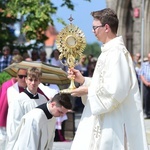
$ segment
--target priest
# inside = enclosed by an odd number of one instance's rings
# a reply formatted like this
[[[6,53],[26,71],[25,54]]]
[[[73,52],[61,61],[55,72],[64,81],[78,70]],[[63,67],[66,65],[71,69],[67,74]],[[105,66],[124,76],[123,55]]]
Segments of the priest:
[[[117,35],[118,24],[119,22],[116,14],[113,10],[109,8],[104,9],[99,11],[95,11],[91,13],[93,17],[93,32],[99,41],[103,43],[101,50],[101,53],[99,57],[95,68],[94,73],[92,78],[87,78],[82,76],[82,75],[78,70],[72,69],[68,70],[69,75],[68,78],[73,76],[76,82],[80,83],[81,86],[73,90],[71,94],[73,96],[81,96],[83,102],[85,106],[83,112],[75,137],[72,145],[71,150],[146,150],[148,149],[145,132],[143,114],[142,105],[139,90],[138,83],[135,72],[132,59],[129,52],[126,48],[122,37]]]

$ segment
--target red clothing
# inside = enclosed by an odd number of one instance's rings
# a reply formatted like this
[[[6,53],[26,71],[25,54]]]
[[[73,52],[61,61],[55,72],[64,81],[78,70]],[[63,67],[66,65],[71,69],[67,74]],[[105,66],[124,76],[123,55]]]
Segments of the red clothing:
[[[0,88],[0,127],[6,127],[6,123],[8,110],[8,104],[7,93],[7,89],[11,86],[17,82],[18,81],[14,78],[13,78],[9,80],[5,82],[4,82]],[[48,99],[47,96],[38,88],[38,92],[46,97],[48,101]],[[24,92],[24,89],[20,87],[19,88],[19,92],[20,94],[23,90]]]
[[[15,83],[16,83],[17,80],[15,78],[11,78],[11,79],[3,83],[1,87],[0,88],[0,127],[6,127],[6,122],[8,109],[8,105],[7,94],[7,89]]]

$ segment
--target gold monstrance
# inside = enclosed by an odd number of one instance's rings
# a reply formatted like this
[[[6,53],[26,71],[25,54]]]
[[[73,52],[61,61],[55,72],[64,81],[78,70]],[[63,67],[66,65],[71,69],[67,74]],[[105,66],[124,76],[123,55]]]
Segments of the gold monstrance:
[[[56,44],[58,49],[60,52],[59,58],[63,64],[69,67],[70,68],[74,68],[77,63],[77,59],[78,61],[81,57],[84,50],[86,46],[86,40],[83,32],[76,26],[71,23],[73,21],[73,18],[71,17],[68,19],[70,20],[70,24],[68,25],[64,28],[62,30],[58,35],[56,40]],[[74,83],[74,78],[69,79],[71,80],[70,87],[69,85],[68,89],[64,89],[59,92],[63,93],[70,93],[72,89],[75,89],[76,87]]]

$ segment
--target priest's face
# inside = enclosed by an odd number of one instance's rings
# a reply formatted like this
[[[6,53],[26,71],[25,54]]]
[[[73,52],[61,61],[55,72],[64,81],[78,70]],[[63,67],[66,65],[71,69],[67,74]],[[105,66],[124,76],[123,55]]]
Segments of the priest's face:
[[[103,43],[105,43],[105,42],[106,38],[105,40],[106,36],[105,33],[106,35],[106,30],[105,25],[102,25],[102,24],[98,19],[94,19],[93,22],[93,30],[92,30],[94,34],[97,38],[97,39]]]
[[[27,77],[27,70],[23,69],[19,69],[17,73],[17,79],[19,87],[21,87],[25,88],[26,86],[25,78]]]
[[[64,108],[66,107],[60,106],[56,106],[58,105],[54,102],[52,102],[51,112],[54,117],[58,117],[62,116],[68,112],[68,109]]]

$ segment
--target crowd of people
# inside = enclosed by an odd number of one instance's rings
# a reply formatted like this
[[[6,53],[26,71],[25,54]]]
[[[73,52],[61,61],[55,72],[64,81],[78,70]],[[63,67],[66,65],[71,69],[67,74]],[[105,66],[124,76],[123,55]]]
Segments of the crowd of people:
[[[13,77],[9,80],[3,83],[0,87],[0,119],[1,117],[0,124],[0,150],[4,149],[5,146],[8,145],[7,149],[11,149],[14,143],[17,139],[20,131],[18,128],[20,126],[20,122],[23,116],[31,110],[41,104],[45,103],[51,99],[55,94],[59,93],[60,89],[58,85],[54,84],[47,84],[45,85],[40,82],[40,80],[42,73],[36,68],[28,68],[32,70],[30,70],[19,68],[16,77]],[[13,63],[18,63],[24,60],[27,61],[34,61],[41,62],[62,68],[66,73],[68,68],[59,60],[59,56],[60,52],[56,49],[53,50],[49,59],[48,59],[45,50],[38,50],[40,51],[34,50],[30,52],[32,53],[27,53],[21,54],[18,49],[10,50],[9,46],[4,46],[0,58],[0,62],[1,68],[0,72],[3,72],[4,69]],[[92,76],[92,72],[94,71],[94,66],[96,63],[97,59],[93,57],[93,55],[89,56],[89,58],[84,54],[81,59],[75,67],[79,69],[84,75],[88,76]],[[55,132],[54,141],[66,141],[65,137],[62,130],[62,123],[69,118],[65,112],[62,116],[56,116]],[[72,106],[69,110],[79,111],[81,112],[85,106],[81,102],[81,98],[74,98],[71,102]],[[33,94],[38,93],[39,100],[30,97],[30,89],[32,85],[33,81],[35,90]],[[45,87],[49,89],[45,90]],[[44,91],[50,91],[45,93]],[[30,99],[34,100],[30,102]],[[31,75],[31,80],[30,78]],[[33,75],[33,80],[32,78]],[[12,139],[13,136],[13,140]]]
[[[1,120],[0,121],[0,149],[3,150],[6,148],[11,150],[21,148],[23,145],[25,149],[31,146],[35,147],[35,149],[39,149],[46,146],[51,147],[53,142],[57,117],[61,117],[65,115],[68,111],[72,109],[72,105],[70,99],[68,95],[59,94],[56,90],[50,89],[49,87],[45,86],[41,83],[42,72],[35,67],[30,68],[26,69],[19,68],[17,73],[17,77],[3,83],[0,89],[0,108],[1,106],[0,116]],[[46,116],[51,116],[44,120],[44,124],[38,128],[40,120],[44,118],[38,114],[36,119],[35,115],[28,115],[34,119],[29,123],[29,117],[25,118],[27,119],[29,124],[24,124],[25,122],[21,122],[22,117],[36,107],[37,107],[43,110]],[[42,140],[44,137],[44,144],[39,141],[38,144],[32,136],[38,129],[40,133],[34,137]],[[24,141],[26,141],[27,136],[29,141],[34,140],[30,143],[24,143],[20,145],[17,144],[20,138]],[[51,128],[50,137],[48,134],[47,139],[42,135],[47,133],[48,128],[49,125]],[[21,130],[25,131],[26,135],[23,140],[23,136],[18,137]],[[25,128],[27,130],[31,129],[31,132],[26,132]],[[38,120],[39,118],[39,122],[35,122]],[[49,143],[47,146],[47,142]]]
[[[144,57],[142,62],[141,58],[141,54],[140,53],[136,53],[133,58],[134,65],[138,81],[139,85],[139,89],[141,90],[141,83],[143,88],[142,87],[143,95],[142,99],[144,114],[145,112],[145,119],[150,119],[150,104],[149,100],[150,96],[150,53],[147,54],[147,57]]]
[[[93,18],[93,32],[99,41],[103,43],[101,50],[102,52],[98,58],[98,59],[89,54],[89,56],[83,55],[75,68],[68,68],[63,65],[59,59],[59,52],[56,48],[51,54],[51,58],[47,58],[44,50],[39,51],[33,50],[30,57],[29,53],[23,54],[23,60],[32,61],[39,61],[56,66],[60,67],[68,73],[68,78],[74,78],[77,85],[77,88],[71,91],[70,95],[59,93],[59,86],[57,90],[49,92],[51,95],[46,92],[45,88],[53,89],[42,84],[41,81],[42,72],[35,67],[24,69],[22,68],[18,69],[17,76],[16,78],[12,78],[1,85],[0,90],[0,138],[2,139],[0,145],[1,149],[13,150],[18,149],[31,149],[35,150],[39,149],[44,150],[52,149],[54,139],[57,117],[64,117],[69,110],[82,107],[82,116],[74,138],[72,143],[71,150],[95,150],[122,150],[120,149],[144,150],[148,150],[145,131],[142,104],[140,95],[141,81],[143,82],[143,107],[146,118],[150,119],[150,104],[148,100],[150,96],[150,78],[149,74],[150,68],[150,54],[148,54],[148,60],[140,65],[140,57],[139,53],[132,58],[125,46],[122,36],[117,36],[117,33],[119,21],[117,15],[112,9],[107,8],[102,10],[92,12],[91,14]],[[2,49],[3,54],[0,58],[0,72],[12,63],[13,57],[10,53],[10,47],[6,46]],[[75,98],[76,100],[72,107],[70,96]],[[20,53],[15,49],[12,54],[15,56]]]

